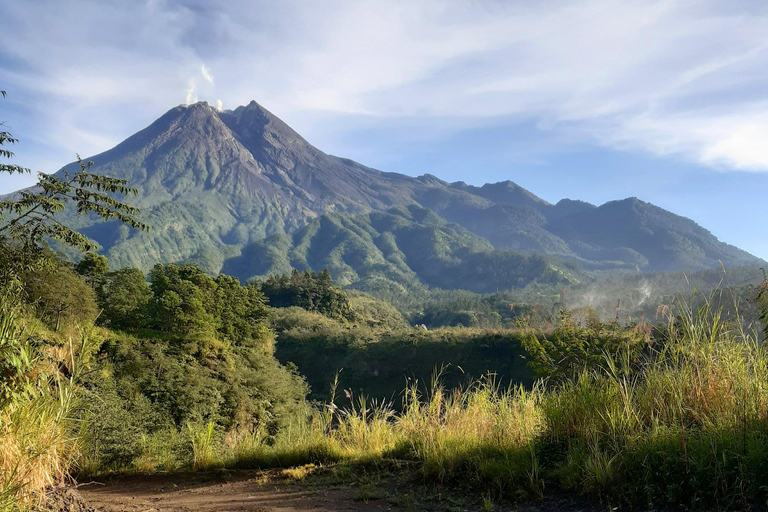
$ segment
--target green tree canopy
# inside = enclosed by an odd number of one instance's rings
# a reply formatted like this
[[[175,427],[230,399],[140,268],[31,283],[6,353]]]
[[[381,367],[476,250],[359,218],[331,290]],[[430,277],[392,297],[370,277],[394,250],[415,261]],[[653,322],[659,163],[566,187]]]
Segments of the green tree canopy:
[[[85,253],[85,255],[75,267],[75,269],[79,274],[83,276],[86,281],[92,288],[96,289],[97,286],[108,271],[108,262],[106,257],[92,252]]]
[[[59,260],[53,263],[27,273],[24,277],[25,288],[27,299],[37,310],[39,315],[57,332],[63,322],[72,323],[94,322],[98,314],[95,291],[66,263]]]
[[[269,304],[274,307],[286,307],[297,306],[309,311],[317,312],[334,319],[354,320],[354,318],[349,299],[346,293],[338,287],[333,285],[330,272],[326,269],[316,274],[309,270],[299,273],[295,268],[290,276],[286,274],[270,277],[264,281],[255,283],[269,300]]]
[[[147,325],[149,321],[149,304],[152,298],[152,292],[144,274],[137,268],[124,268],[106,274],[103,279],[102,285],[99,289],[99,304],[103,310],[101,320],[109,327],[125,330],[136,330]]]
[[[151,306],[155,314],[154,322],[158,329],[171,333],[222,339],[239,345],[262,344],[272,337],[266,325],[268,313],[263,294],[255,287],[244,287],[233,277],[221,275],[214,280],[195,265],[157,264],[150,273],[151,287],[153,297]]]

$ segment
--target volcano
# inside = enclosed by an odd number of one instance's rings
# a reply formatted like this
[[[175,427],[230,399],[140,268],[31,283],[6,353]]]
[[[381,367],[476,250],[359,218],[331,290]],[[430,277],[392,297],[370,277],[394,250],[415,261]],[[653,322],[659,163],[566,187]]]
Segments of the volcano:
[[[427,212],[454,231],[472,247],[467,254],[482,250],[507,250],[567,259],[589,270],[679,271],[763,263],[758,258],[720,241],[695,222],[633,197],[598,206],[567,198],[553,205],[510,181],[476,187],[463,182],[449,183],[431,175],[414,177],[372,169],[351,160],[329,155],[313,146],[277,117],[254,101],[247,105],[221,112],[204,102],[173,108],[156,121],[108,151],[89,158],[94,164],[91,171],[129,180],[140,192],[133,204],[141,210],[141,219],[153,227],[153,232],[138,232],[116,222],[101,223],[97,219],[69,214],[68,223],[100,244],[112,267],[133,266],[147,270],[156,263],[195,262],[213,275],[225,268],[237,269],[236,278],[249,279],[249,269],[262,268],[258,263],[242,264],[254,243],[263,247],[269,237],[281,237],[283,265],[290,264],[293,241],[328,252],[345,244],[345,233],[306,235],[307,225],[321,225],[325,215],[338,225],[339,216],[353,218],[354,233],[373,232],[383,236],[380,228],[365,227],[371,212]],[[387,260],[386,252],[369,236],[372,245],[367,253]],[[342,259],[342,264],[354,269],[361,262]],[[451,258],[461,258],[461,251],[451,250]],[[389,235],[395,245],[408,242]],[[412,254],[410,248],[400,247],[400,254]],[[234,259],[239,265],[226,264]]]

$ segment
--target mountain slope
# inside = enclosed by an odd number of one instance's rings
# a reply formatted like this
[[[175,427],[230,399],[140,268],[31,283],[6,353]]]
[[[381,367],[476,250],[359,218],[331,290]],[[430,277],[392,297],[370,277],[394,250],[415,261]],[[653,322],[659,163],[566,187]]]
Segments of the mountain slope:
[[[263,273],[266,263],[243,263],[259,244],[281,261],[277,268],[289,261],[319,270],[323,259],[307,253],[305,262],[296,256],[297,247],[308,246],[294,237],[312,227],[350,221],[354,216],[401,207],[411,214],[425,208],[449,230],[444,221],[461,225],[464,246],[452,248],[451,257],[470,262],[478,244],[494,248],[552,255],[570,259],[592,269],[686,270],[739,265],[761,263],[756,257],[719,241],[696,223],[636,199],[612,202],[599,207],[579,201],[565,200],[553,205],[510,181],[476,187],[462,182],[448,183],[428,174],[417,178],[374,170],[355,162],[324,154],[256,102],[221,113],[204,103],[176,107],[114,148],[90,159],[94,161],[93,171],[130,180],[139,191],[138,205],[146,222],[155,228],[151,233],[136,232],[124,226],[71,215],[67,222],[102,244],[113,268],[129,265],[147,269],[157,262],[195,261],[211,274],[225,270],[243,279]],[[371,216],[353,230],[350,225],[334,233],[335,250],[352,255],[366,233],[378,240],[380,256],[366,251],[342,260],[360,282],[367,273],[366,266],[382,257],[399,277],[415,271],[422,282],[437,286],[427,275],[431,268],[415,269],[412,258],[404,268],[385,250],[388,230],[370,226],[379,220]],[[315,252],[328,231],[317,228],[319,234],[309,244]],[[462,285],[441,281],[443,287]],[[268,236],[273,247],[263,246]]]
[[[448,223],[429,210],[412,205],[381,212],[353,215],[340,213],[323,215],[290,235],[276,235],[247,246],[240,256],[225,261],[222,271],[227,274],[260,278],[273,274],[289,273],[293,269],[329,269],[337,283],[365,290],[395,287],[402,291],[425,286],[449,289],[463,289],[483,293],[522,287],[534,281],[555,285],[576,283],[578,278],[576,269],[542,256],[525,254],[504,249],[496,249],[486,240],[455,224]]]
[[[204,103],[174,108],[150,126],[108,151],[91,158],[96,172],[127,178],[140,191],[138,205],[147,221],[156,229],[151,233],[133,232],[110,238],[108,229],[94,225],[91,219],[73,219],[79,228],[104,246],[115,265],[136,265],[146,267],[154,261],[179,261],[197,257],[209,272],[218,272],[221,258],[206,259],[203,255],[218,252],[225,257],[237,252],[240,247],[273,234],[291,232],[320,214],[337,211],[359,212],[392,207],[398,204],[411,202],[408,184],[412,179],[398,175],[390,175],[324,154],[310,145],[278,119],[254,102],[247,106],[220,114]]]

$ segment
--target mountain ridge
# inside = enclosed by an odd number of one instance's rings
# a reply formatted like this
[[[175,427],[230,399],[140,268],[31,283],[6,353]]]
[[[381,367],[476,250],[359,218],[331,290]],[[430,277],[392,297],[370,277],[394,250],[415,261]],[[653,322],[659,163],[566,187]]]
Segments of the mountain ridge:
[[[98,225],[93,218],[70,216],[69,223],[101,244],[114,266],[136,266],[146,269],[156,262],[196,261],[209,273],[219,273],[231,258],[242,258],[244,248],[273,236],[291,235],[324,215],[346,214],[356,216],[399,208],[420,208],[483,239],[495,250],[510,250],[570,259],[591,270],[669,271],[698,269],[758,263],[762,260],[721,241],[693,221],[635,198],[610,201],[600,206],[566,198],[553,205],[510,180],[477,186],[459,182],[449,183],[429,174],[416,177],[379,171],[345,158],[329,155],[316,148],[271,112],[254,101],[247,105],[220,112],[204,102],[174,107],[148,126],[111,149],[92,157],[93,171],[129,180],[140,191],[136,206],[141,209],[145,221],[156,228],[152,233],[142,233],[116,224]],[[236,275],[243,280],[253,276]]]

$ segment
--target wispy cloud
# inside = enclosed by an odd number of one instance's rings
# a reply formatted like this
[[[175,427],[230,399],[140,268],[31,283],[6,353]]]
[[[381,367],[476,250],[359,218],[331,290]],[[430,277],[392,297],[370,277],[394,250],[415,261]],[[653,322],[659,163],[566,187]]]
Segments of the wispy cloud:
[[[717,169],[768,171],[768,151],[763,141],[768,125],[768,13],[763,3],[694,0],[640,1],[594,0],[523,2],[413,0],[409,2],[343,0],[335,3],[234,1],[223,4],[199,0],[110,3],[80,0],[16,2],[6,6],[0,25],[6,40],[0,54],[0,83],[11,93],[23,96],[23,107],[35,121],[28,126],[38,140],[55,138],[54,133],[67,133],[60,149],[66,154],[101,151],[106,138],[116,143],[176,103],[220,98],[231,107],[256,99],[278,114],[301,121],[316,111],[328,116],[352,114],[385,120],[389,118],[452,119],[453,127],[474,126],[506,117],[536,124],[543,130],[585,138],[603,146],[679,157]]]

